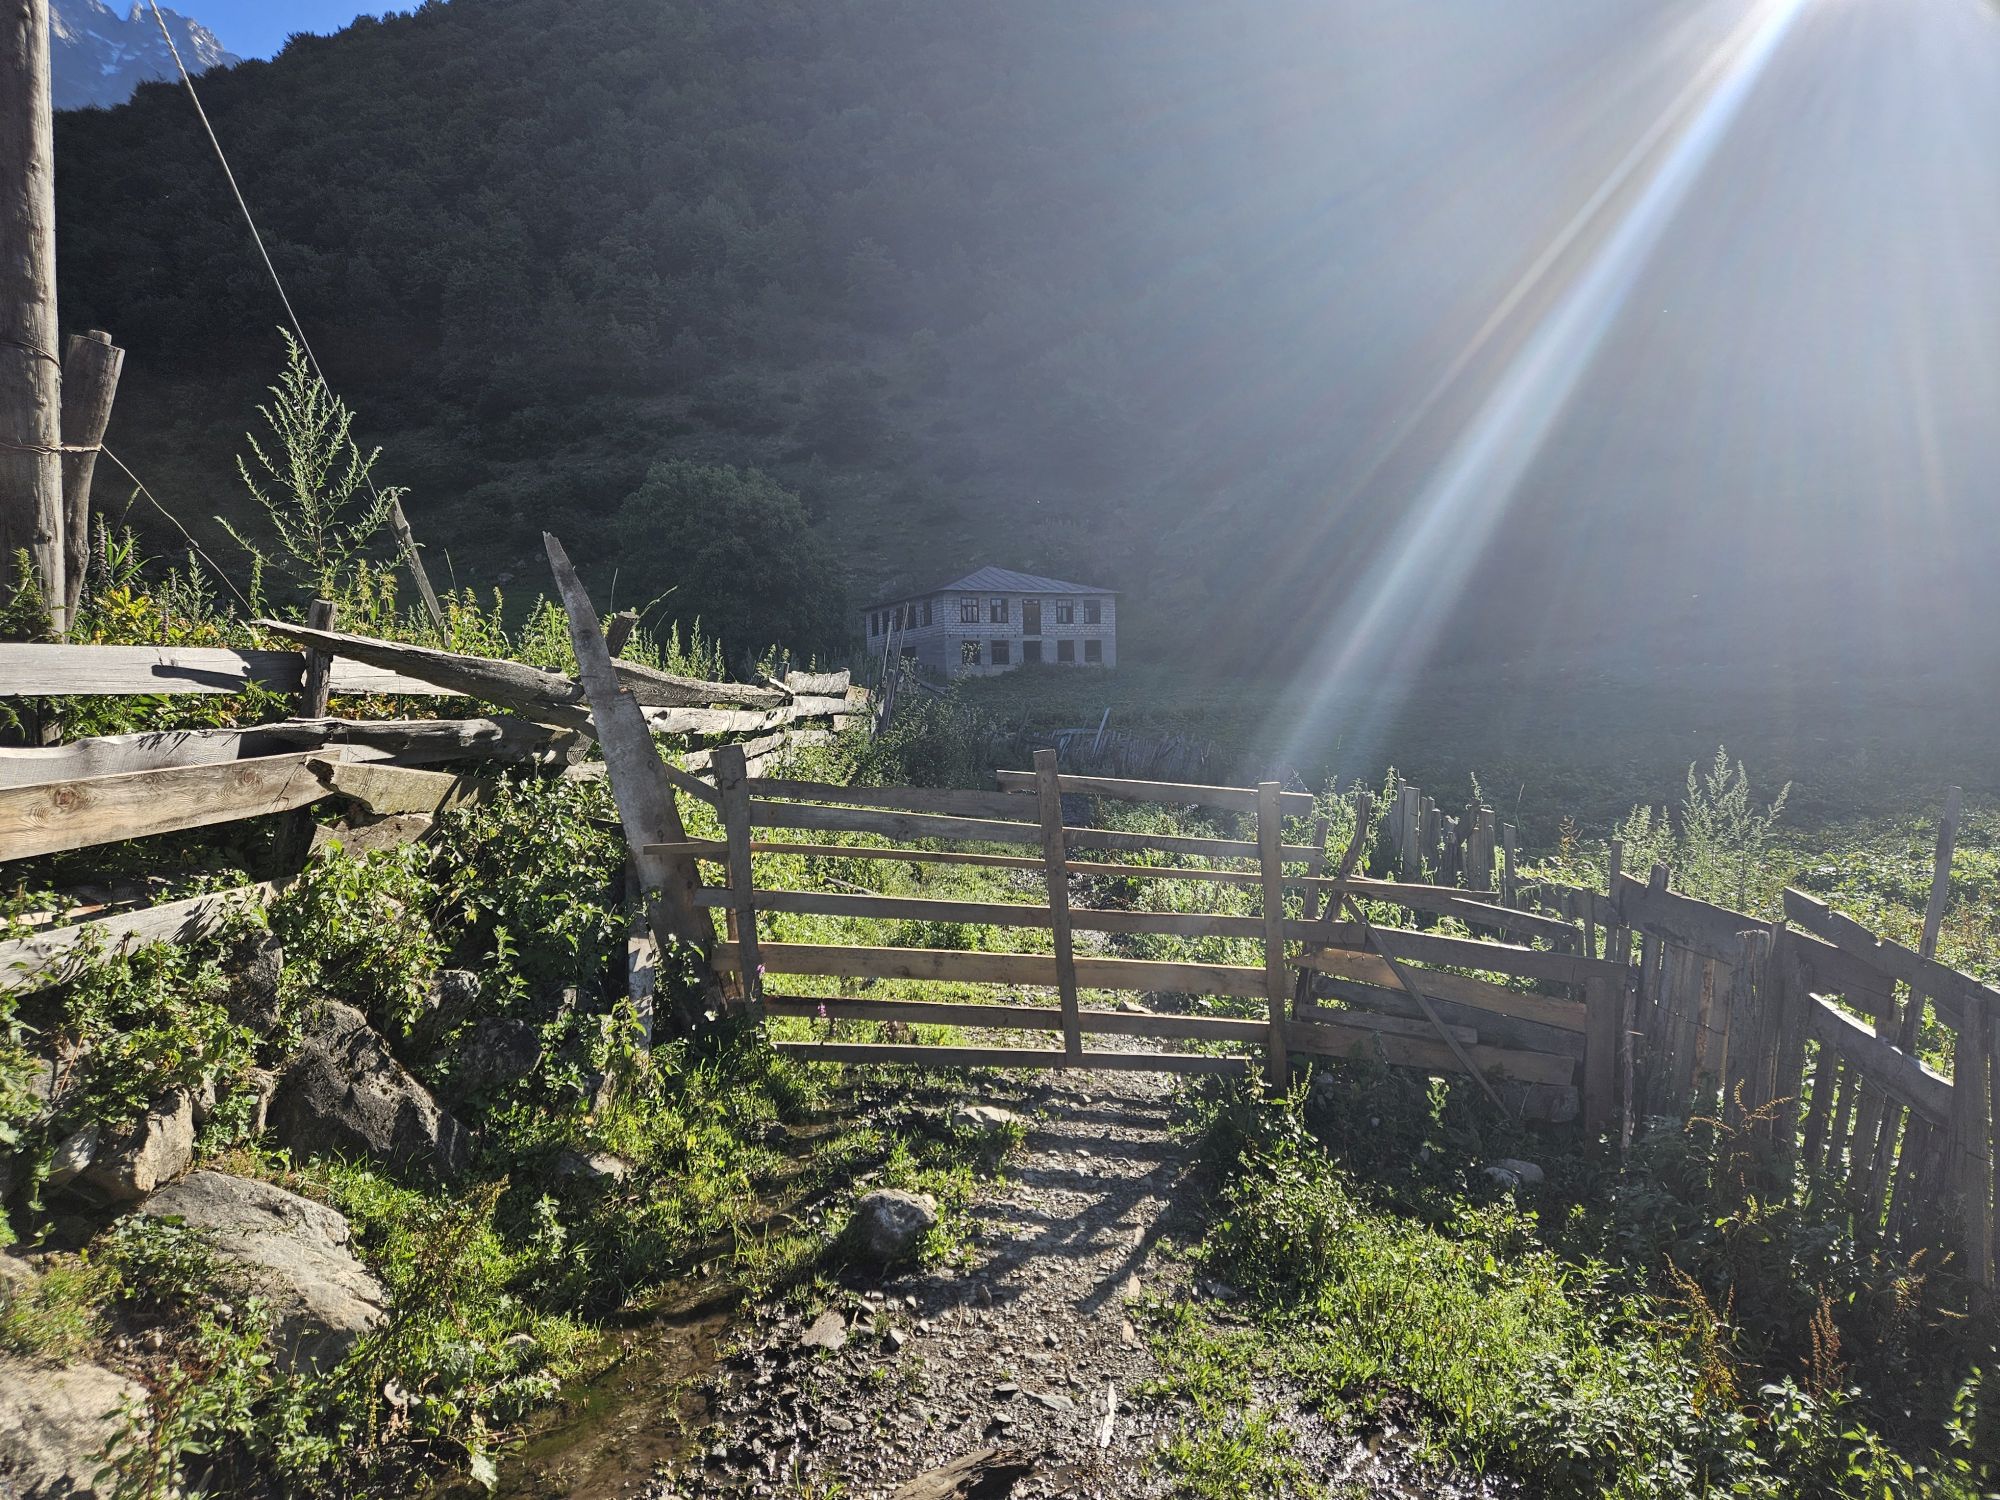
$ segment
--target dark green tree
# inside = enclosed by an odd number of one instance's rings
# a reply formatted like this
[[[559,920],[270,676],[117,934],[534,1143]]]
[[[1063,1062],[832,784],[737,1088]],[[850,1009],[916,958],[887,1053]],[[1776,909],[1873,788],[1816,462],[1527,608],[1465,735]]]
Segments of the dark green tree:
[[[678,460],[654,464],[643,483],[622,501],[612,521],[622,571],[638,577],[646,594],[666,594],[667,617],[688,624],[698,619],[735,654],[781,644],[797,653],[823,652],[840,645],[848,631],[843,573],[827,540],[816,531],[799,496],[759,471]]]

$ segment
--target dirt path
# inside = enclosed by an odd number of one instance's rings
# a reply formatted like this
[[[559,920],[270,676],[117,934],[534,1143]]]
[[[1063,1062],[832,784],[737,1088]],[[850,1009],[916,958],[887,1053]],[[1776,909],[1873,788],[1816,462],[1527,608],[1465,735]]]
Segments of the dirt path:
[[[887,1497],[906,1481],[964,1455],[997,1446],[1030,1455],[1036,1470],[1007,1493],[1014,1496],[1137,1497],[1164,1492],[1148,1463],[1168,1418],[1131,1399],[1137,1385],[1155,1372],[1152,1358],[1126,1314],[1128,1302],[1144,1294],[1169,1296],[1189,1276],[1185,1264],[1153,1254],[1160,1238],[1186,1225],[1188,1158],[1169,1134],[1173,1083],[1157,1075],[1103,1074],[988,1086],[980,1097],[1025,1118],[1026,1143],[971,1209],[971,1266],[848,1279],[833,1306],[845,1323],[843,1347],[827,1351],[802,1345],[807,1322],[795,1313],[758,1309],[716,1386],[710,1439],[696,1462],[649,1491],[657,1500],[706,1494]]]

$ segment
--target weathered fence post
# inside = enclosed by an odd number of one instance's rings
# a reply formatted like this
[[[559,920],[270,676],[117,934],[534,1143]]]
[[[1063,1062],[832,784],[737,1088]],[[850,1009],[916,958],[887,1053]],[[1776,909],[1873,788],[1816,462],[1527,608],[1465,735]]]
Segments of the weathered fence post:
[[[1073,1064],[1082,1062],[1082,1046],[1074,955],[1068,909],[1068,876],[1060,782],[1055,749],[1047,749],[1034,752],[1039,812],[1063,1030],[1065,1061]]]
[[[1507,823],[1502,826],[1503,860],[1503,875],[1502,896],[1503,904],[1513,907],[1519,906],[1519,887],[1517,871],[1517,829],[1515,824]]]
[[[322,649],[308,647],[304,653],[300,693],[295,705],[295,717],[302,719],[321,719],[328,715],[333,655]],[[305,807],[288,814],[278,833],[273,855],[278,873],[289,875],[302,868],[310,856],[317,827],[311,807]],[[313,599],[307,609],[307,627],[317,630],[332,630],[335,617],[335,605],[326,599]]]
[[[1585,1046],[1582,1070],[1582,1105],[1585,1130],[1593,1136],[1610,1129],[1617,1117],[1617,1076],[1625,986],[1621,980],[1602,978],[1590,980],[1584,987],[1585,1013]]]
[[[1990,1178],[1987,1154],[1992,1112],[1989,1097],[1991,1062],[1989,1035],[1993,1020],[1986,1010],[1968,998],[1963,1005],[1954,1048],[1950,1166],[1962,1231],[1962,1247],[1969,1277],[1981,1287],[1992,1287],[1993,1219],[1995,1205],[1989,1201]]]
[[[112,410],[125,352],[114,345],[110,334],[95,330],[69,338],[61,374],[62,484],[65,510],[63,596],[71,621],[80,602],[90,550],[90,497],[95,465]]]
[[[1289,1076],[1288,1011],[1291,989],[1287,971],[1284,908],[1283,854],[1280,783],[1268,780],[1257,785],[1258,842],[1261,874],[1266,986],[1270,1036],[1267,1052],[1267,1081],[1275,1088],[1282,1088]]]
[[[446,620],[424,565],[414,536],[402,508],[400,498],[391,496],[390,505],[390,521],[392,530],[414,579],[427,612],[439,634],[441,644],[445,644]]]
[[[1927,959],[1934,957],[1948,900],[1956,837],[1962,804],[1962,789],[1953,785],[1947,789],[1946,799],[1937,834],[1932,885],[1926,911],[1919,948],[1920,955]]]
[[[734,936],[741,959],[740,995],[753,1015],[761,1016],[761,993],[751,851],[752,822],[746,757],[741,744],[716,747],[711,757],[728,851],[727,868],[733,902],[729,909],[736,929]]]

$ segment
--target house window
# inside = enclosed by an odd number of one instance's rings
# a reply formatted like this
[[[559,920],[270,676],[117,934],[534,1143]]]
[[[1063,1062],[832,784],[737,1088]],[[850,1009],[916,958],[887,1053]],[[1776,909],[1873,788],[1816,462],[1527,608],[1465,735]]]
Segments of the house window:
[[[1071,663],[1075,662],[1075,643],[1073,639],[1060,639],[1056,644],[1058,662]]]
[[[978,602],[975,598],[965,597],[960,600],[959,614],[960,622],[964,624],[975,624],[979,622],[979,609]]]
[[[1097,639],[1089,639],[1084,642],[1084,659],[1086,663],[1101,663],[1103,659],[1102,641]]]
[[[991,643],[991,664],[995,666],[1006,666],[1011,664],[1010,644],[1006,641],[996,640]]]
[[[971,666],[981,665],[981,642],[976,639],[967,639],[960,642],[960,659],[962,665]]]
[[[999,623],[1003,624],[1009,622],[1009,601],[1004,597],[997,597],[989,599],[989,623]]]
[[[1083,608],[1084,612],[1084,624],[1102,624],[1102,600],[1093,599],[1085,601]]]
[[[1039,640],[1024,640],[1022,644],[1023,648],[1023,664],[1040,664],[1043,659],[1043,643]]]
[[[925,600],[922,605],[922,625],[927,628],[933,625],[933,601]]]
[[[1055,602],[1055,623],[1067,625],[1075,623],[1075,605],[1073,600],[1064,599]]]

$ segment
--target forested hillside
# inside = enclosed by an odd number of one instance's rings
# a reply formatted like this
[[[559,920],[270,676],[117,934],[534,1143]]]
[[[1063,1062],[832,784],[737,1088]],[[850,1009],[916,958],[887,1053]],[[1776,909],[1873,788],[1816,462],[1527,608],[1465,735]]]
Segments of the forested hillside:
[[[209,76],[203,93],[325,364],[425,537],[464,583],[531,575],[543,526],[569,536],[626,605],[677,588],[668,606],[748,636],[827,646],[849,617],[821,581],[838,573],[854,605],[990,562],[1124,588],[1125,659],[1297,665],[1453,455],[1477,411],[1595,242],[1564,223],[1624,153],[1618,133],[1566,126],[1669,97],[1670,19],[1639,8],[1553,3],[1533,15],[1461,3],[1422,18],[1358,5],[867,0],[450,0]],[[1807,452],[1771,441],[1772,406],[1742,362],[1675,343],[1685,298],[1606,351],[1504,520],[1437,528],[1466,554],[1446,568],[1421,548],[1401,555],[1407,593],[1374,627],[1395,634],[1412,608],[1459,618],[1444,646],[1540,659],[1616,637],[1810,647],[1840,637],[1873,651],[1908,621],[1908,598],[1986,599],[1963,584],[1993,543],[1956,503],[1958,455],[1931,464],[1929,524],[1906,528],[1881,421],[1895,426],[1892,371],[1867,361]],[[195,521],[241,506],[231,458],[279,358],[279,309],[184,95],[159,85],[120,110],[65,115],[58,126],[63,323],[111,328],[131,352],[112,441]],[[654,500],[628,500],[662,461],[762,470],[766,481],[697,475],[677,552]],[[1704,390],[1725,367],[1738,400],[1697,405],[1644,383],[1697,357]],[[687,551],[755,513],[733,552]],[[795,493],[813,532],[755,499]],[[777,547],[786,566],[743,577],[743,558]],[[1798,343],[1778,328],[1759,344],[1794,359]],[[1947,412],[1924,438],[1973,431]],[[1844,484],[1840,527],[1816,525]],[[653,495],[690,493],[686,468]]]

